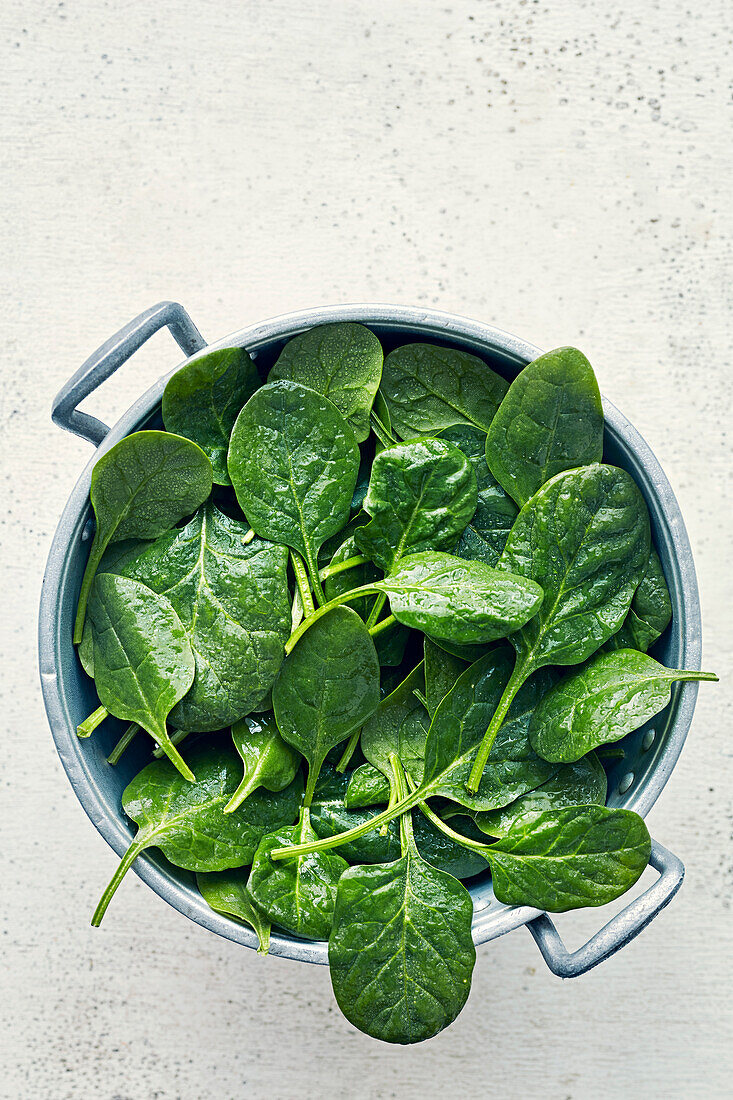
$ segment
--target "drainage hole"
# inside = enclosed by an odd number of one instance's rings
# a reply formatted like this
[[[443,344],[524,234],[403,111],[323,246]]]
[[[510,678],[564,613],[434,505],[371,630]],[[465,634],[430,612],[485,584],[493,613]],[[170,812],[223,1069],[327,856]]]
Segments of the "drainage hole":
[[[618,789],[618,793],[622,795],[628,791],[634,780],[634,773],[630,772],[623,776],[619,783]]]
[[[656,733],[654,729],[650,729],[645,732],[642,741],[642,750],[646,752],[650,749],[655,739]]]

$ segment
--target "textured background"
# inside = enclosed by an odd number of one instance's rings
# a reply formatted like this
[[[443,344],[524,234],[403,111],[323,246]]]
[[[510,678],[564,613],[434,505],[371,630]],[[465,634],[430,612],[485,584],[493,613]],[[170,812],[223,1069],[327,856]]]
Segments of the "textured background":
[[[681,855],[688,868],[686,885],[669,910],[623,953],[584,978],[563,984],[547,972],[524,929],[481,950],[469,1004],[452,1029],[416,1050],[388,1049],[353,1031],[335,1008],[326,970],[260,958],[191,925],[130,876],[99,931],[89,929],[88,916],[115,859],[76,803],[52,748],[36,679],[35,620],[41,573],[57,517],[90,449],[50,424],[50,397],[93,348],[141,309],[164,297],[181,300],[208,339],[283,311],[322,303],[366,300],[429,304],[493,322],[544,347],[578,342],[596,366],[602,389],[639,427],[661,459],[682,504],[699,568],[704,607],[706,668],[730,671],[730,358],[725,322],[729,319],[731,146],[725,94],[731,67],[731,9],[725,0],[444,2],[408,0],[268,0],[87,3],[7,0],[3,6],[1,271],[3,519],[3,729],[0,748],[3,961],[0,1094],[13,1100],[205,1100],[216,1097],[420,1098],[495,1095],[512,1098],[723,1097],[731,1081],[731,694],[729,684],[703,685],[689,745],[649,822],[654,835]],[[179,358],[169,336],[161,333],[89,405],[110,419]],[[594,914],[560,919],[572,945],[600,919]]]

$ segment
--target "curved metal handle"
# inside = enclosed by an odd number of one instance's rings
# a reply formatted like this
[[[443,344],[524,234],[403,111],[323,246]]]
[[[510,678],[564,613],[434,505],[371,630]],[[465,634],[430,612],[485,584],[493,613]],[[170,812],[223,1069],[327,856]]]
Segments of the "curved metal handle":
[[[125,362],[158,330],[167,326],[179,346],[189,356],[206,346],[205,341],[183,307],[178,302],[161,302],[140,314],[109,339],[88,358],[56,395],[52,407],[52,420],[64,429],[80,436],[97,446],[102,442],[110,429],[98,419],[77,409],[78,404],[87,397]]]
[[[568,952],[554,924],[546,913],[527,924],[550,970],[562,978],[577,977],[598,965],[625,946],[646,927],[673,898],[682,884],[684,877],[684,866],[680,860],[656,841],[652,841],[650,864],[661,875],[656,882],[610,921],[583,946],[574,952]]]

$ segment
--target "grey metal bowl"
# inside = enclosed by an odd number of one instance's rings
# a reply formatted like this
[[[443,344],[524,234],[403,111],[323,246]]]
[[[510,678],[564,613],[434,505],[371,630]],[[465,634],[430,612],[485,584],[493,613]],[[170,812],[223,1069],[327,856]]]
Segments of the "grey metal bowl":
[[[57,750],[77,797],[99,831],[119,855],[128,847],[133,831],[119,804],[124,787],[146,759],[144,746],[133,746],[116,768],[105,761],[119,731],[111,719],[90,740],[79,741],[74,729],[97,704],[92,683],[82,672],[72,644],[72,625],[92,528],[89,492],[91,471],[98,458],[124,436],[145,425],[160,424],[160,401],[168,374],[157,381],[110,429],[76,407],[156,331],[166,325],[190,359],[208,350],[235,345],[246,347],[266,371],[290,337],[316,324],[348,320],[365,323],[380,337],[387,351],[401,343],[424,339],[474,353],[509,380],[541,350],[492,326],[435,310],[381,305],[332,306],[292,313],[241,330],[208,346],[181,306],[166,301],[141,314],[94,353],[57,395],[52,414],[55,422],[98,446],[67,502],[53,540],[44,577],[39,618],[40,671],[45,705]],[[672,598],[673,622],[654,651],[669,666],[699,669],[701,653],[700,603],[693,560],[680,509],[660,465],[644,439],[614,406],[605,400],[605,459],[630,471],[649,506],[654,539],[662,561]],[[593,967],[627,943],[674,897],[685,872],[680,860],[654,841],[651,864],[661,875],[647,891],[633,901],[575,953],[568,953],[548,916],[526,907],[508,907],[496,902],[487,875],[468,884],[474,901],[473,937],[477,945],[527,924],[553,972],[572,977]],[[659,796],[679,756],[691,722],[697,694],[697,683],[676,685],[670,705],[654,721],[624,740],[625,757],[609,768],[609,805],[630,808],[644,817]],[[159,853],[145,853],[133,865],[138,875],[170,904],[206,928],[252,948],[257,943],[247,927],[211,911],[197,891],[191,875],[171,866]],[[272,935],[271,952],[300,961],[327,962],[326,943],[302,941],[283,933]]]

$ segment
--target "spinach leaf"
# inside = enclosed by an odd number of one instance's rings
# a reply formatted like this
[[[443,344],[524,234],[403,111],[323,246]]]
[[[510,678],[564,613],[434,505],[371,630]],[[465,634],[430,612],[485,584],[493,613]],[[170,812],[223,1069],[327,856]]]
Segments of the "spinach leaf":
[[[548,352],[526,366],[512,383],[488,430],[486,457],[492,475],[522,507],[547,480],[561,472],[601,461],[603,446],[603,416],[600,393],[592,367],[584,355],[575,348],[565,347]]]
[[[309,766],[305,805],[310,806],[320,769],[328,752],[364,723],[379,704],[379,666],[374,645],[361,619],[349,608],[336,608],[320,619],[285,661],[273,688],[273,703],[276,721],[283,738],[304,756]]]
[[[376,447],[377,452],[384,447],[390,446],[397,442],[392,431],[391,419],[388,405],[380,388],[376,395],[370,418],[373,432],[377,438]]]
[[[656,551],[652,548],[646,571],[634,594],[629,611],[619,630],[606,642],[603,648],[608,651],[619,649],[632,648],[645,653],[665,630],[672,618],[671,601],[661,562]]]
[[[323,594],[316,565],[319,547],[347,523],[359,465],[359,452],[352,430],[332,403],[313,390],[290,381],[278,381],[264,386],[253,395],[239,414],[232,433],[228,461],[228,469],[238,501],[251,527],[262,537],[296,550],[305,560],[316,596],[323,603]]]
[[[517,821],[509,834],[487,849],[492,874],[494,893],[498,900],[509,905],[528,905],[545,911],[562,912],[582,907],[603,905],[625,893],[638,879],[648,864],[651,848],[649,833],[643,820],[633,812],[621,809],[608,809],[595,804],[550,811]]]
[[[461,674],[467,670],[468,663],[461,658],[446,652],[427,636],[424,639],[424,658],[425,692],[428,711],[432,720],[438,706],[447,693],[454,685]]]
[[[229,486],[230,480],[227,469],[227,454],[231,432],[238,414],[243,406],[261,384],[255,365],[245,348],[233,347],[214,351],[185,365],[168,380],[162,397],[162,415],[166,430],[192,440],[198,444],[211,461],[214,483]]]
[[[259,941],[258,954],[263,955],[268,954],[271,928],[269,921],[253,902],[246,890],[249,868],[240,868],[217,872],[201,872],[196,875],[197,886],[207,904],[216,912],[232,917],[249,925],[256,932]]]
[[[350,779],[349,774],[339,773],[326,763],[320,775],[310,813],[311,826],[320,839],[332,837],[356,826],[368,823],[378,812],[370,807],[348,808],[345,801]],[[352,843],[347,843],[339,848],[339,854],[351,864],[379,863],[395,859],[400,855],[399,833],[396,820],[390,822],[383,830],[375,829],[368,831]]]
[[[288,786],[294,779],[300,763],[300,755],[280,737],[273,714],[257,717],[251,715],[232,725],[232,737],[234,745],[244,764],[244,776],[224,810],[225,814],[232,812],[254,791],[261,786],[270,791],[277,792]]]
[[[142,726],[153,737],[183,776],[193,783],[194,775],[176,750],[167,732],[166,720],[172,708],[188,691],[193,681],[195,662],[187,634],[170,602],[136,581],[110,574],[101,574],[96,577],[89,603],[89,616],[93,639],[93,659],[96,689],[103,707],[117,718]]]
[[[389,783],[383,772],[368,762],[359,766],[350,774],[344,800],[346,808],[350,810],[370,807],[375,805],[386,804],[389,798]]]
[[[196,444],[179,436],[159,431],[141,431],[125,437],[100,458],[92,471],[90,497],[96,519],[96,529],[81,587],[73,636],[75,645],[81,642],[88,598],[97,568],[108,544],[127,539],[152,539],[167,531],[185,516],[195,511],[210,495],[212,484],[211,462]]]
[[[241,763],[231,744],[221,743],[217,740],[193,749],[190,758],[198,776],[194,784],[185,781],[167,761],[153,761],[136,776],[122,794],[122,806],[126,813],[138,826],[138,831],[101,899],[92,920],[93,926],[98,926],[112,897],[127,871],[141,852],[151,846],[159,847],[172,864],[192,871],[220,871],[249,864],[262,837],[267,833],[296,818],[302,795],[302,784],[299,777],[285,790],[277,794],[256,792],[234,813],[225,815],[223,809],[236,788],[241,772]]]
[[[515,668],[477,754],[468,784],[471,791],[476,791],[491,745],[513,696],[533,671],[549,664],[565,665],[583,662],[618,629],[628,611],[634,592],[647,565],[650,545],[649,519],[645,503],[631,476],[624,471],[608,465],[592,465],[557,475],[542,487],[521,510],[499,562],[499,567],[535,580],[544,587],[544,601],[538,614],[509,638],[517,653]]]
[[[389,573],[405,554],[426,550],[447,550],[452,548],[474,513],[477,499],[476,478],[468,461],[458,448],[442,440],[428,439],[390,447],[380,452],[374,459],[368,491],[363,506],[371,518],[370,523],[354,531],[354,539],[360,551],[384,571]]]
[[[473,467],[477,477],[478,496],[476,510],[468,525],[463,532],[456,548],[457,555],[465,559],[482,561],[491,566],[495,566],[503,550],[509,533],[518,513],[517,505],[499,484],[488,469],[485,453],[486,433],[472,425],[456,425],[441,431],[440,437],[452,443],[462,451]]]
[[[505,807],[495,810],[475,813],[472,818],[482,833],[494,837],[505,837],[520,818],[529,820],[529,814],[540,814],[550,810],[558,810],[573,806],[591,803],[605,806],[607,791],[607,781],[605,771],[595,755],[591,753],[572,764],[564,765],[548,780],[540,786],[517,799]]]
[[[379,578],[381,574],[370,561],[344,571],[327,576],[324,582],[324,592],[327,600],[330,601],[360,585],[366,584]],[[329,567],[337,566],[361,554],[352,535],[346,537],[331,559]],[[366,596],[354,601],[351,606],[362,619],[366,620],[375,598]]]
[[[388,783],[391,776],[390,754],[398,754],[409,776],[417,783],[421,781],[424,765],[425,745],[429,723],[429,716],[418,696],[425,691],[424,665],[422,661],[390,695],[381,701],[373,714],[362,727],[361,738],[362,751],[368,762],[382,773]]]
[[[454,877],[427,864],[416,847],[410,815],[400,818],[401,857],[393,863],[349,868],[339,880],[332,930],[329,941],[329,964],[335,997],[346,1018],[364,1033],[385,1041],[408,1044],[432,1037],[454,1020],[467,1000],[476,953],[471,934],[473,907],[469,893]]]
[[[385,358],[381,389],[389,408],[393,429],[403,440],[428,435],[454,424],[468,423],[487,430],[508,388],[507,382],[488,367],[481,359],[464,352],[428,344],[416,343],[395,349]]]
[[[713,674],[666,668],[645,654],[629,649],[598,655],[584,666],[562,680],[543,698],[532,719],[529,736],[533,747],[546,760],[566,763],[578,760],[589,751],[604,743],[617,741],[649,720],[669,703],[673,682],[681,681],[718,680]]]
[[[170,720],[177,727],[192,731],[209,731],[224,728],[259,705],[271,687],[282,662],[285,642],[290,634],[291,612],[287,581],[288,549],[255,538],[246,542],[248,526],[223,514],[210,501],[183,528],[171,531],[146,548],[137,557],[125,562],[119,571],[169,599],[187,631],[196,663],[195,679],[189,692],[171,713]]]
[[[286,379],[307,386],[330,399],[351,426],[357,443],[365,441],[370,433],[370,412],[381,380],[383,353],[379,340],[370,330],[360,324],[347,322],[318,326],[294,337],[287,343],[269,376],[269,382]]]

